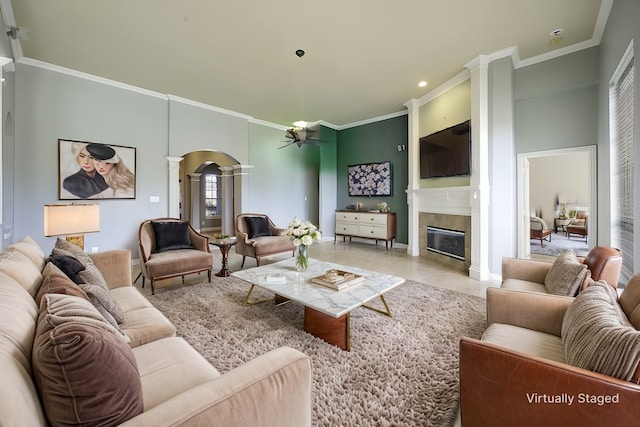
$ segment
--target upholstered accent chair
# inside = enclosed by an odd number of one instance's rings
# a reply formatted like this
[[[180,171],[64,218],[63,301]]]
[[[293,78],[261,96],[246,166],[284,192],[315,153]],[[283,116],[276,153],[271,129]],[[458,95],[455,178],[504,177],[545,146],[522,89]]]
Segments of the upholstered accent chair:
[[[502,261],[502,282],[501,287],[507,289],[543,293],[552,293],[549,286],[551,278],[548,278],[550,272],[555,263],[527,259],[509,258],[505,257]],[[573,294],[564,296],[573,296],[582,290],[590,283],[590,278],[594,281],[604,281],[612,287],[617,288],[622,265],[622,254],[620,250],[612,247],[596,246],[583,258],[578,256],[576,261],[586,266],[587,273]]]
[[[276,254],[291,251],[295,256],[295,246],[290,238],[286,236],[284,230],[277,227],[267,215],[263,214],[245,213],[237,215],[235,222],[235,234],[237,239],[237,243],[235,247],[236,253],[243,256],[241,268],[243,268],[246,257],[248,256],[256,259],[257,266],[260,266],[261,258]]]
[[[530,219],[530,239],[539,239],[540,241],[541,247],[544,247],[544,240],[551,242],[551,237],[553,230],[549,229],[546,224],[544,220],[533,215]]]
[[[577,211],[575,216],[566,228],[567,238],[571,238],[571,235],[575,235],[583,237],[586,241],[588,238],[588,215],[587,211]]]
[[[174,218],[158,218],[142,222],[139,228],[139,246],[140,264],[143,288],[145,283],[145,278],[151,282],[152,295],[155,293],[155,281],[181,276],[183,281],[185,275],[207,271],[209,282],[210,282],[214,260],[209,248],[208,237],[200,234],[187,222]]]

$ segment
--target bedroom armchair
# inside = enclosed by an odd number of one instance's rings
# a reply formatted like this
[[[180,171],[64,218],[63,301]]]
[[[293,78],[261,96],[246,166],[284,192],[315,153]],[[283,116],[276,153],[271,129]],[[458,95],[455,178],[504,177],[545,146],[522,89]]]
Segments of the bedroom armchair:
[[[142,222],[139,229],[139,252],[143,288],[146,277],[151,283],[152,294],[155,294],[155,281],[181,276],[183,280],[185,275],[207,271],[209,281],[210,283],[213,264],[213,256],[210,252],[208,237],[197,233],[189,223],[175,218],[159,218]]]
[[[237,216],[235,222],[235,232],[237,240],[236,253],[243,256],[242,261],[241,268],[243,268],[246,257],[248,256],[256,259],[257,266],[260,266],[261,258],[279,253],[291,251],[293,256],[295,253],[295,246],[292,240],[284,234],[284,230],[277,227],[266,214],[259,214],[245,213]]]
[[[544,247],[544,240],[546,239],[551,243],[551,235],[553,230],[549,229],[546,224],[545,221],[538,217],[532,216],[530,219],[530,239],[539,239],[542,247]]]
[[[566,227],[567,238],[569,238],[573,235],[584,237],[585,241],[588,239],[588,213],[585,211],[578,211],[575,217]]]

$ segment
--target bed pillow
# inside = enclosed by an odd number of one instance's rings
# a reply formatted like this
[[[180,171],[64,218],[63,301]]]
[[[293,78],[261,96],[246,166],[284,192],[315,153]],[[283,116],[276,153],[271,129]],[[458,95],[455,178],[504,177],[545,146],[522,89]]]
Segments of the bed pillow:
[[[561,253],[556,259],[545,277],[544,284],[550,294],[566,296],[575,296],[582,284],[590,275],[586,265],[580,262],[573,251],[569,250]]]
[[[271,236],[271,231],[268,219],[264,217],[245,217],[245,219],[248,231],[248,237],[251,239],[263,236]]]
[[[591,281],[590,285],[579,294],[571,304],[564,316],[561,333],[567,363],[579,367],[624,380],[638,383],[640,375],[639,371],[640,359],[640,332],[632,326],[618,303],[616,290],[603,281],[595,282]]]
[[[188,222],[180,221],[152,221],[151,224],[154,230],[155,242],[155,252],[161,252],[180,249],[192,249],[193,247],[189,235],[189,226]]]
[[[48,420],[53,425],[117,425],[143,412],[142,387],[138,368],[133,352],[127,343],[116,334],[89,302],[73,296],[48,294],[43,297],[34,344],[32,361],[34,376]]]

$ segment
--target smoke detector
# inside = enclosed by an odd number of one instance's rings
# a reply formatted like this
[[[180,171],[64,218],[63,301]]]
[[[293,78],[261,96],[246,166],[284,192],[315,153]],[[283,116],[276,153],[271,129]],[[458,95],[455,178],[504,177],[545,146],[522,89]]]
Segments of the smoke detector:
[[[552,46],[557,46],[563,39],[562,33],[564,32],[564,28],[559,28],[550,32],[551,39],[549,43]]]

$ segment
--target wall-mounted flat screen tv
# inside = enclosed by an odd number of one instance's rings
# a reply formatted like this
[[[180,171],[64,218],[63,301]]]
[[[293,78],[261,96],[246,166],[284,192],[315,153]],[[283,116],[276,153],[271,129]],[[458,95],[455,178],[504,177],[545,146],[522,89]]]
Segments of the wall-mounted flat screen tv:
[[[470,120],[464,122],[424,137],[420,138],[420,179],[426,179],[431,178],[470,175],[471,165],[471,143]]]
[[[383,162],[352,165],[348,166],[348,192],[349,196],[392,196],[392,182],[391,161],[383,161]]]

